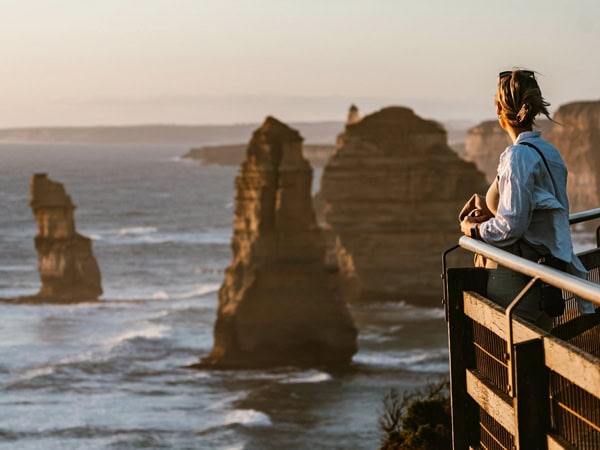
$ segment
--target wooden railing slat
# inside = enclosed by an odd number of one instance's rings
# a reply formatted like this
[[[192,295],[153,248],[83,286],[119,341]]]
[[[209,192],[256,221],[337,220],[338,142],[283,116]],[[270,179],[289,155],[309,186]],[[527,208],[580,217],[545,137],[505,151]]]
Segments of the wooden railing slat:
[[[501,338],[506,340],[507,333],[506,326],[506,320],[503,308],[482,296],[474,292],[464,292],[464,314],[490,330]],[[518,343],[541,337],[543,332],[534,330],[532,324],[526,322],[518,317],[514,317],[513,322],[513,342]]]
[[[478,404],[482,408],[510,433],[515,435],[515,414],[512,404],[508,402],[508,397],[504,394],[484,381],[476,372],[468,369],[466,372],[467,392]]]
[[[544,340],[545,365],[550,369],[600,399],[600,359],[582,350],[552,336],[546,336]]]

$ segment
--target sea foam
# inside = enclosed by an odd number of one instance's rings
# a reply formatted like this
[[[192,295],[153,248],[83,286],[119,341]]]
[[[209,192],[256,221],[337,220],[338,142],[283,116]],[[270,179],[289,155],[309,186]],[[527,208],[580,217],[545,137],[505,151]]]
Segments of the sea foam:
[[[360,353],[354,356],[353,361],[355,363],[378,367],[389,368],[399,368],[411,371],[422,372],[444,373],[448,371],[447,350],[442,348],[426,350],[422,349],[412,349],[408,351],[390,354],[372,353]]]
[[[315,383],[319,383],[328,381],[332,380],[332,376],[328,373],[315,370],[310,370],[305,372],[294,374],[287,378],[282,379],[280,383],[287,384],[294,384]]]
[[[220,288],[220,284],[212,283],[208,283],[196,286],[194,289],[180,293],[171,295],[173,299],[188,299],[209,294],[211,293],[218,292],[219,288]]]
[[[36,367],[29,369],[25,370],[22,374],[17,377],[16,382],[28,381],[39,377],[53,374],[55,371],[55,367],[50,365],[46,365],[44,366]]]
[[[164,291],[158,291],[152,294],[152,300],[168,300],[172,299],[177,300],[183,300],[190,299],[201,296],[216,292],[219,290],[220,285],[215,283],[209,283],[205,284],[199,285],[193,289],[186,291],[178,293],[172,293],[170,294]]]
[[[106,342],[106,345],[109,351],[129,341],[136,339],[161,339],[166,335],[170,328],[166,325],[150,323],[146,323],[144,327],[129,331],[113,338]]]
[[[120,229],[118,234],[121,236],[137,235],[144,234],[153,233],[157,232],[157,228],[156,227],[146,226],[138,226],[136,227],[132,227],[124,228]]]
[[[32,265],[0,265],[0,272],[28,272],[36,270],[36,267]]]
[[[225,425],[238,424],[247,427],[269,427],[273,425],[269,416],[261,412],[251,409],[243,410],[235,410],[227,414],[224,423]]]

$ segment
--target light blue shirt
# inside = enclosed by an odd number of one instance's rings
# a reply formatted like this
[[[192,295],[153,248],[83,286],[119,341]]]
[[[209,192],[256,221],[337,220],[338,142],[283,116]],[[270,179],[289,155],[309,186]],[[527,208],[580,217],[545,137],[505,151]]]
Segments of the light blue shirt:
[[[547,249],[552,255],[568,263],[568,272],[582,278],[587,278],[587,272],[578,257],[574,254],[569,225],[569,206],[566,189],[567,181],[567,168],[557,149],[541,138],[540,131],[522,132],[514,144],[506,148],[500,157],[498,172],[499,205],[496,216],[480,225],[480,234],[483,241],[498,247],[508,246],[523,238],[535,247]],[[543,154],[552,172],[552,179],[540,155],[532,148],[520,143],[528,142],[536,146]],[[593,304],[579,300],[579,308],[582,313],[594,312]]]

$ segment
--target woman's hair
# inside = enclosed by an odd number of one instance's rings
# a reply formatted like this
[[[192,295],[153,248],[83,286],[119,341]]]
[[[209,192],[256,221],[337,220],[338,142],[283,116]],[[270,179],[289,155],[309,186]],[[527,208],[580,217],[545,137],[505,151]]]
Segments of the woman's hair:
[[[512,127],[519,128],[529,128],[533,126],[535,117],[539,114],[544,114],[547,118],[551,120],[547,107],[551,105],[543,97],[533,71],[519,69],[500,73],[498,81],[498,86],[496,98],[501,107],[501,113]]]

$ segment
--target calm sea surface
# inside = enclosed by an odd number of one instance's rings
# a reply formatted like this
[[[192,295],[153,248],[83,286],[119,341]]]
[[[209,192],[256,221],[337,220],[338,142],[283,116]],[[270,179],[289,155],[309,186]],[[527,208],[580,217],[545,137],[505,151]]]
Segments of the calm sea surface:
[[[218,287],[231,257],[229,245],[232,224],[233,180],[238,168],[201,165],[177,158],[188,149],[176,146],[28,145],[1,144],[0,153],[0,298],[36,293],[40,286],[34,245],[35,225],[28,201],[30,176],[35,172],[47,172],[51,179],[62,182],[78,207],[75,213],[78,232],[93,238],[93,248],[102,272],[104,293],[101,303],[70,306],[0,305],[0,448],[5,449],[258,449],[377,449],[380,437],[377,424],[382,398],[392,387],[402,390],[420,387],[447,371],[446,337],[442,310],[411,307],[401,302],[355,307],[352,311],[360,331],[359,350],[349,371],[341,373],[286,368],[264,371],[194,371],[180,368],[209,353],[212,346],[212,329],[216,313]]]

